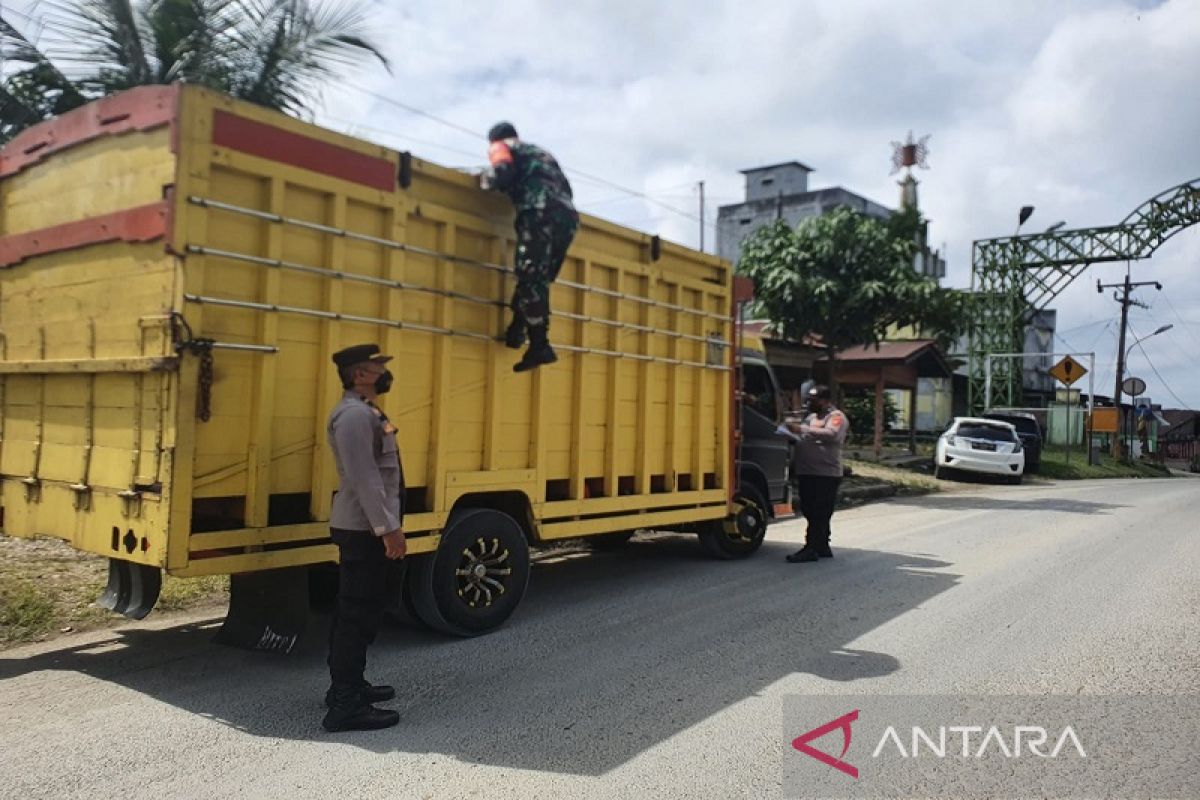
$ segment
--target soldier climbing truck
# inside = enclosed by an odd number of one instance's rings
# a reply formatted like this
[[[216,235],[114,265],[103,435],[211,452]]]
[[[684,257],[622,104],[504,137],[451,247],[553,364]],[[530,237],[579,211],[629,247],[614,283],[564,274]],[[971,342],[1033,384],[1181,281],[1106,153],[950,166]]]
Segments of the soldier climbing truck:
[[[498,627],[520,603],[530,572],[530,550],[568,538],[620,543],[639,529],[693,531],[715,558],[743,558],[759,548],[776,503],[786,502],[786,451],[763,424],[764,442],[745,441],[737,383],[744,360],[769,379],[769,367],[739,335],[739,311],[750,292],[726,262],[587,216],[553,290],[555,364],[529,374],[513,374],[502,336],[511,286],[511,209],[465,174],[193,87],[138,87],[29,129],[0,150],[0,530],[14,537],[53,536],[110,561],[102,605],[138,619],[157,601],[162,576],[232,575],[230,609],[220,638],[250,648],[290,650],[308,613],[310,591],[337,556],[326,525],[338,477],[324,437],[325,418],[342,393],[329,356],[349,344],[373,340],[393,357],[396,387],[381,404],[397,427],[406,476],[408,558],[396,595],[419,621],[450,634],[473,635]]]

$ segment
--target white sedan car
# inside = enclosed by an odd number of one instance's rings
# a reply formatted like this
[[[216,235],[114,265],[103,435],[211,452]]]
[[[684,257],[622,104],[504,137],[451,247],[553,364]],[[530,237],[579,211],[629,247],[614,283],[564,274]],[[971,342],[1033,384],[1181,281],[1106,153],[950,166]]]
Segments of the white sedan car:
[[[1012,483],[1017,484],[1021,482],[1025,464],[1025,453],[1014,426],[1009,423],[991,419],[958,417],[938,440],[935,455],[935,477],[942,478],[950,470],[958,470],[1002,476]]]

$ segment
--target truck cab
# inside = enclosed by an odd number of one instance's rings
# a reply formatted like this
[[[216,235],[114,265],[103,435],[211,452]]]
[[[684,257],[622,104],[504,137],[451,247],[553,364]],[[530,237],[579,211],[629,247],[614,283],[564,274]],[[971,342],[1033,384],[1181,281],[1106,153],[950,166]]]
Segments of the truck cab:
[[[746,335],[739,353],[741,361],[740,439],[737,456],[739,480],[743,488],[750,486],[762,495],[769,517],[774,518],[777,507],[790,505],[790,467],[791,445],[787,438],[775,432],[784,414],[778,381],[766,358],[761,340]]]

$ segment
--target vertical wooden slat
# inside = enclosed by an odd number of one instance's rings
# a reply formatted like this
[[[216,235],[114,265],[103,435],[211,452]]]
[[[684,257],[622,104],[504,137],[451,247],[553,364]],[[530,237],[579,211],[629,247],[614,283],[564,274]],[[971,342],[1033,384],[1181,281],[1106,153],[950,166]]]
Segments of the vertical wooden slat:
[[[248,453],[248,476],[246,498],[246,527],[265,527],[268,523],[271,480],[273,426],[275,407],[277,357],[269,355],[252,356],[254,381],[251,399]],[[257,344],[274,347],[278,341],[279,314],[261,312],[257,316]],[[269,269],[261,272],[259,302],[271,304],[280,303],[281,270]],[[281,259],[283,254],[283,226],[276,224],[267,224],[265,256],[269,259]],[[271,213],[284,215],[286,184],[281,178],[274,178],[269,181],[268,208]]]
[[[89,487],[92,458],[95,445],[95,413],[97,376],[93,373],[87,377],[87,391],[83,419],[85,441],[82,450],[82,457],[81,476],[78,482],[81,487]],[[96,358],[97,352],[95,319],[88,319],[88,353],[90,358]]]
[[[441,334],[429,334],[434,336],[433,349],[433,395],[431,429],[431,456],[428,462],[427,485],[433,511],[445,511],[446,493],[445,478],[447,469],[450,387],[452,349],[454,337]],[[441,293],[436,300],[436,327],[452,329],[453,319],[452,299]],[[439,252],[451,254],[456,253],[456,230],[453,224],[446,222],[439,225]],[[453,287],[453,270],[461,268],[453,262],[441,261],[437,273],[436,287],[446,292]]]
[[[638,400],[637,437],[635,465],[636,492],[643,495],[650,493],[649,453],[651,396],[650,398],[651,372],[656,365],[651,362],[643,360],[638,363]],[[651,320],[651,306],[647,303],[637,303],[639,324],[644,327],[649,327]],[[640,330],[637,335],[638,341],[638,354],[650,355],[650,332]],[[648,299],[652,296],[653,279],[642,277],[637,282],[641,290],[639,295]]]
[[[316,366],[317,396],[319,400],[313,424],[314,451],[312,465],[310,507],[314,520],[328,520],[331,511],[332,495],[336,489],[337,475],[332,451],[327,445],[327,417],[342,395],[342,388],[331,357],[342,347],[339,323],[333,320],[321,320],[320,325],[318,356],[319,362]],[[346,222],[347,207],[345,194],[335,193],[327,197],[327,225],[344,230]],[[326,278],[323,287],[324,309],[335,313],[342,311],[344,281]],[[345,239],[340,236],[325,236],[325,266],[335,269],[345,263]]]
[[[28,477],[34,481],[40,481],[40,471],[45,439],[45,424],[48,375],[44,374],[38,377],[39,392],[37,406],[33,461],[32,468]],[[44,360],[47,356],[45,326],[39,326],[38,333],[38,358]]]
[[[530,408],[530,438],[528,458],[529,468],[535,472],[534,494],[530,499],[535,504],[544,502],[546,494],[545,480],[546,476],[546,419],[548,412],[546,401],[546,368],[540,368],[532,371],[532,380]]]
[[[572,419],[570,472],[571,476],[570,496],[574,499],[581,499],[585,496],[584,446],[585,424],[584,426],[586,371],[588,355],[582,352],[575,354],[575,367],[572,379]],[[585,317],[590,315],[590,301],[591,293],[576,290],[576,313]],[[592,266],[590,260],[585,259],[580,262],[580,271],[577,279],[579,283],[590,286],[592,279]],[[578,321],[575,345],[582,348],[588,347],[587,336],[589,323]]]
[[[170,515],[166,566],[170,569],[180,569],[188,566],[192,512],[194,463],[198,420],[196,415],[199,369],[199,358],[183,354],[180,369],[170,387],[169,398],[173,423],[162,445],[170,454],[163,479],[165,490],[169,492]],[[206,103],[202,105],[195,94],[183,93],[177,130],[180,138],[171,234],[173,252],[185,254],[187,243],[208,244],[208,210],[188,203],[188,195],[209,196],[212,108]],[[184,293],[201,295],[205,293],[205,256],[193,254],[175,259],[176,274],[173,308],[183,312],[196,335],[203,335],[203,307],[198,304],[185,304]]]
[[[484,435],[482,465],[483,470],[496,470],[499,465],[500,422],[502,417],[500,384],[505,377],[503,355],[508,349],[494,340],[488,344],[486,370]],[[508,324],[507,313],[503,308],[496,307],[488,312],[491,323],[489,329],[494,334],[499,333]],[[497,236],[492,241],[490,248],[490,258],[493,263],[501,264],[507,250],[507,241],[502,237]],[[491,279],[495,296],[506,302],[506,276],[496,271]]]
[[[680,382],[680,366],[673,364],[667,366],[667,398],[664,472],[669,483],[668,490],[673,492],[678,489],[678,445],[681,432],[677,430],[679,422]],[[668,345],[668,359],[681,360],[680,338],[672,337]],[[681,292],[678,284],[669,284],[668,289],[668,302],[675,306],[681,304]],[[687,332],[681,330],[681,314],[677,311],[669,311],[668,315],[670,319],[669,330],[676,332]]]
[[[719,487],[732,490],[734,483],[734,475],[729,474],[734,467],[731,449],[733,445],[732,439],[734,426],[732,392],[741,388],[731,386],[738,373],[732,371],[704,370],[710,376],[716,396],[716,417],[719,433],[717,437],[715,459]],[[728,344],[725,352],[726,364],[732,367],[738,341],[736,339],[733,323],[722,323],[722,336]],[[713,310],[718,313],[730,313],[730,306],[725,297],[714,293],[711,297]],[[728,292],[732,293],[731,285]]]
[[[704,413],[705,389],[711,370],[693,367],[693,377],[692,464],[691,468],[693,489],[698,490],[703,488],[703,450],[705,438]],[[693,360],[698,363],[706,363],[707,354],[705,342],[693,340],[695,355]],[[688,315],[693,321],[693,335],[704,336],[704,319],[697,315]],[[704,309],[703,294],[696,293],[697,303],[691,307]]]
[[[383,235],[396,242],[405,242],[407,238],[408,211],[405,198],[401,196],[386,210]],[[404,281],[406,269],[406,252],[395,248],[389,248],[383,253],[385,277],[395,281]],[[404,292],[396,288],[389,288],[383,291],[382,318],[389,320],[398,321],[403,319]],[[385,354],[396,357],[400,354],[405,334],[402,330],[393,326],[383,327],[380,345]],[[404,393],[401,386],[382,398],[384,402],[400,403]],[[405,442],[401,433],[398,439],[401,463],[404,464]],[[395,380],[402,383],[405,376],[396,373]],[[394,412],[389,408],[389,417],[396,419]],[[397,362],[393,361],[392,366],[395,373]]]
[[[531,438],[529,456],[530,468],[535,471],[535,481],[534,496],[530,499],[534,503],[545,503],[547,470],[546,463],[547,439],[547,419],[550,415],[546,396],[549,377],[547,366],[532,371],[531,412]],[[553,283],[548,291],[553,292]]]
[[[607,391],[605,469],[605,496],[616,496],[618,492],[617,449],[619,441],[618,432],[618,393],[622,368],[622,358],[605,357],[609,366]],[[620,327],[609,326],[609,337],[608,350],[620,352]],[[621,301],[615,298],[609,298],[608,303],[612,313],[610,319],[621,321]],[[611,288],[617,292],[623,292],[624,282],[624,271],[618,266],[614,271],[615,275],[615,285]]]

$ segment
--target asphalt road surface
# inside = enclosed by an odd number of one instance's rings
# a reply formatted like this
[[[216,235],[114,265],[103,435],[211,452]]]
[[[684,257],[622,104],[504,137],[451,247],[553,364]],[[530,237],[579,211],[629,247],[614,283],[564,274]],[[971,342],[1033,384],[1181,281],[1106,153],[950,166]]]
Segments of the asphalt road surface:
[[[802,537],[799,523],[779,523],[756,558],[732,563],[709,562],[691,537],[639,538],[620,553],[567,552],[537,563],[525,602],[504,630],[476,640],[451,640],[397,625],[386,630],[371,653],[370,678],[398,686],[401,726],[378,733],[325,734],[319,727],[325,683],[322,619],[298,653],[285,657],[245,653],[210,643],[216,620],[134,626],[0,652],[0,796],[18,798],[528,798],[773,797],[781,793],[782,698],[788,694],[873,693],[1200,693],[1200,479],[1083,482],[1021,487],[979,486],[964,492],[895,500],[837,513],[834,520],[835,560],[793,566],[782,559]]]

